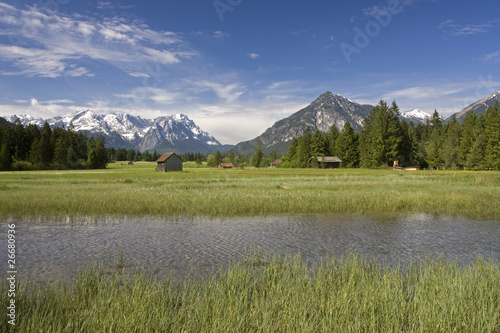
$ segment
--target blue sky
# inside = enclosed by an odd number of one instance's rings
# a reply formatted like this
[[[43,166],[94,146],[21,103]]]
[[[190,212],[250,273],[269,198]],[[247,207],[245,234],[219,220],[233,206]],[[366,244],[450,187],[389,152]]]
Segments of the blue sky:
[[[275,122],[297,111],[326,91],[337,93],[357,102],[375,104],[380,100],[396,101],[402,111],[418,108],[430,113],[436,108],[441,115],[447,116],[500,89],[500,5],[499,1],[391,0],[360,1],[236,0],[144,1],[42,0],[36,1],[0,0],[0,115],[25,114],[47,118],[88,108],[98,113],[125,112],[146,118],[183,113],[223,143],[232,144],[256,137]]]

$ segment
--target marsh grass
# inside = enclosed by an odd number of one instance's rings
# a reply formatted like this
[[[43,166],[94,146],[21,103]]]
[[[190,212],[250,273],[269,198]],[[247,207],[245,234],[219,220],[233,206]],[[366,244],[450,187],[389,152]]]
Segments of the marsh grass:
[[[92,265],[81,271],[72,283],[57,286],[49,284],[35,288],[28,294],[23,284],[16,300],[18,317],[15,332],[268,332],[500,332],[500,271],[497,263],[478,258],[471,266],[460,267],[453,263],[441,261],[416,262],[404,267],[390,267],[354,256],[342,259],[333,258],[313,268],[306,266],[299,257],[289,259],[266,257],[264,265],[252,265],[261,261],[261,257],[234,263],[226,270],[205,279],[179,281],[171,280],[158,281],[139,273],[127,274],[120,270],[108,275],[99,265]],[[2,304],[6,304],[6,283],[2,282],[0,292]],[[0,322],[0,331],[9,332],[6,320]],[[6,306],[1,306],[0,315],[5,318]]]
[[[132,167],[113,164],[107,170],[0,172],[0,217],[37,217],[60,218],[86,216],[143,216],[186,217],[207,216],[216,217],[305,214],[349,214],[404,213],[457,214],[472,217],[500,219],[500,205],[492,204],[500,201],[500,172],[442,171],[411,171],[344,169],[327,170],[315,169],[269,169],[221,170],[209,168],[187,169],[182,172],[165,173],[155,172],[153,163],[135,163]]]

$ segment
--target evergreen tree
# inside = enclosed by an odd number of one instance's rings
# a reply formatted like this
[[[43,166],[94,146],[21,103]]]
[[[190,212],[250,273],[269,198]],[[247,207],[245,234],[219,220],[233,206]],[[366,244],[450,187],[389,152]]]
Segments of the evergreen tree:
[[[101,134],[97,140],[93,141],[90,147],[88,158],[88,164],[90,168],[95,169],[101,169],[106,168],[107,164],[107,155],[104,142],[104,138]]]
[[[326,155],[327,147],[324,137],[320,131],[316,130],[312,136],[311,139],[310,153],[308,154],[311,156],[324,156]]]
[[[12,158],[9,147],[7,142],[3,142],[1,145],[0,152],[0,171],[8,171],[12,169]]]
[[[351,168],[359,166],[358,135],[354,131],[349,122],[346,122],[339,136],[337,145],[338,149],[338,156],[342,161],[342,167],[347,167]]]
[[[257,139],[257,141],[254,148],[254,152],[252,156],[251,163],[254,167],[260,167],[264,156],[261,147],[260,143]]]
[[[135,154],[134,159],[132,160],[137,161],[141,161],[142,159],[142,155],[140,151],[138,150]]]
[[[327,155],[334,156],[338,156],[337,141],[339,137],[340,133],[338,129],[335,124],[332,124],[329,129],[328,136],[327,135],[328,141],[328,150]]]
[[[473,111],[469,111],[464,118],[461,126],[460,143],[458,153],[458,157],[461,165],[467,168],[471,168],[474,166],[469,164],[469,156],[471,153],[472,148],[476,139],[475,129],[477,118],[477,114]]]
[[[202,163],[202,159],[201,154],[196,154],[195,159],[195,161],[197,165],[201,165]]]
[[[226,155],[226,156],[228,159],[230,163],[234,163],[235,157],[235,155],[233,149],[229,149]]]
[[[426,161],[427,152],[426,151],[426,145],[429,138],[429,134],[430,122],[427,122],[427,124],[423,125],[419,123],[415,128],[415,133],[414,131],[415,139],[416,152],[415,159],[415,164],[423,168],[427,168],[428,164]]]
[[[384,141],[385,141],[386,150],[385,157],[385,162],[387,166],[392,166],[395,160],[399,159],[401,155],[401,150],[402,132],[400,123],[399,118],[400,114],[399,109],[395,101],[393,101],[391,105],[388,109],[386,119],[387,133]]]
[[[373,167],[392,166],[394,160],[398,159],[400,154],[401,134],[401,129],[398,117],[399,115],[399,109],[394,101],[390,108],[385,101],[381,100],[377,106],[373,108],[372,112],[364,119],[363,126],[360,136],[360,157],[362,166],[367,167]]]
[[[52,131],[49,124],[46,121],[40,133],[40,140],[35,148],[38,152],[38,158],[42,168],[49,168],[52,162],[53,156],[53,148],[51,139],[52,137]]]
[[[420,152],[420,142],[418,130],[414,125],[412,121],[408,124],[404,119],[400,121],[402,138],[401,143],[401,148],[399,162],[399,166],[421,166],[424,159],[424,152]]]
[[[459,157],[460,139],[460,125],[454,115],[451,120],[443,128],[443,141],[441,155],[444,162],[444,166],[447,168],[451,168],[455,169],[461,166]]]
[[[14,149],[14,159],[19,161],[26,160],[28,158],[31,145],[33,139],[29,137],[29,136],[25,128],[21,123],[19,119],[17,119],[14,124],[11,135],[12,145]]]
[[[309,126],[307,126],[304,133],[299,139],[296,159],[297,163],[297,166],[300,167],[304,168],[309,166],[308,162],[311,157],[310,150],[311,152],[311,147],[312,135],[311,130]]]
[[[120,148],[116,151],[116,155],[115,157],[116,161],[126,161],[127,159],[127,152],[124,148]]]
[[[294,137],[293,137],[291,141],[287,156],[288,160],[290,161],[290,165],[291,167],[295,167],[297,166],[298,154],[298,146],[299,142],[298,138]]]
[[[430,137],[427,146],[426,150],[427,154],[426,161],[430,168],[437,168],[443,165],[443,161],[441,156],[442,140],[442,123],[439,115],[436,109],[430,122]]]
[[[68,149],[71,148],[66,141],[64,136],[60,136],[56,141],[55,145],[54,154],[54,159],[53,161],[55,166],[59,169],[63,169],[67,167],[68,167]]]
[[[126,159],[128,161],[134,161],[134,158],[136,154],[134,150],[133,149],[129,149],[127,152]]]
[[[271,163],[275,161],[277,158],[278,160],[278,157],[277,152],[273,150],[271,153],[270,157],[269,158],[271,162]]]
[[[493,106],[489,107],[486,111],[485,118],[486,118],[485,131],[487,143],[486,142],[485,159],[487,168],[500,169],[500,106],[498,102]]]
[[[214,163],[215,165],[213,166],[218,166],[222,163],[222,159],[223,159],[222,155],[219,150],[216,150],[215,154],[214,155]]]

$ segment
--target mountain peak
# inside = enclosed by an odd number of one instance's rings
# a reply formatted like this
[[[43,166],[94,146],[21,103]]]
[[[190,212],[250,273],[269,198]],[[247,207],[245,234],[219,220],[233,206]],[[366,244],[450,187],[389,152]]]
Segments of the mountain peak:
[[[487,97],[488,100],[491,99],[500,97],[500,91],[497,91]]]
[[[278,152],[285,152],[288,148],[292,139],[302,135],[308,126],[313,132],[317,130],[323,132],[327,132],[334,124],[340,131],[348,121],[355,130],[360,130],[364,118],[369,115],[374,106],[368,105],[362,105],[352,101],[339,94],[326,91],[310,104],[304,108],[284,119],[280,120],[255,139],[248,141],[239,143],[235,149],[241,153],[252,153],[257,139],[261,144],[263,151],[270,152],[274,150]]]
[[[411,121],[415,123],[413,124],[421,123],[425,123],[426,120],[432,118],[432,115],[429,114],[417,108],[415,109],[403,112],[400,114],[400,118],[405,119],[408,121]]]

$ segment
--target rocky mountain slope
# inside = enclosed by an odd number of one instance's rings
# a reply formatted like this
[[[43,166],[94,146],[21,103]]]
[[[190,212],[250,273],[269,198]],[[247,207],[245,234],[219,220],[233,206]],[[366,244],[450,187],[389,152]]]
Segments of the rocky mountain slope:
[[[274,151],[285,154],[292,138],[302,135],[308,125],[313,132],[317,129],[323,132],[328,131],[333,123],[341,130],[343,127],[347,120],[356,131],[361,129],[363,120],[371,111],[374,106],[368,105],[362,105],[354,102],[340,95],[327,91],[319,97],[308,106],[286,118],[279,121],[255,139],[239,143],[234,148],[240,153],[252,153],[257,139],[261,143],[263,151],[267,153]]]
[[[498,91],[472,104],[465,108],[461,111],[447,118],[447,119],[451,119],[454,115],[460,123],[462,122],[466,114],[470,111],[474,111],[477,115],[481,113],[485,113],[488,107],[495,105],[496,102],[500,103],[500,91]]]

